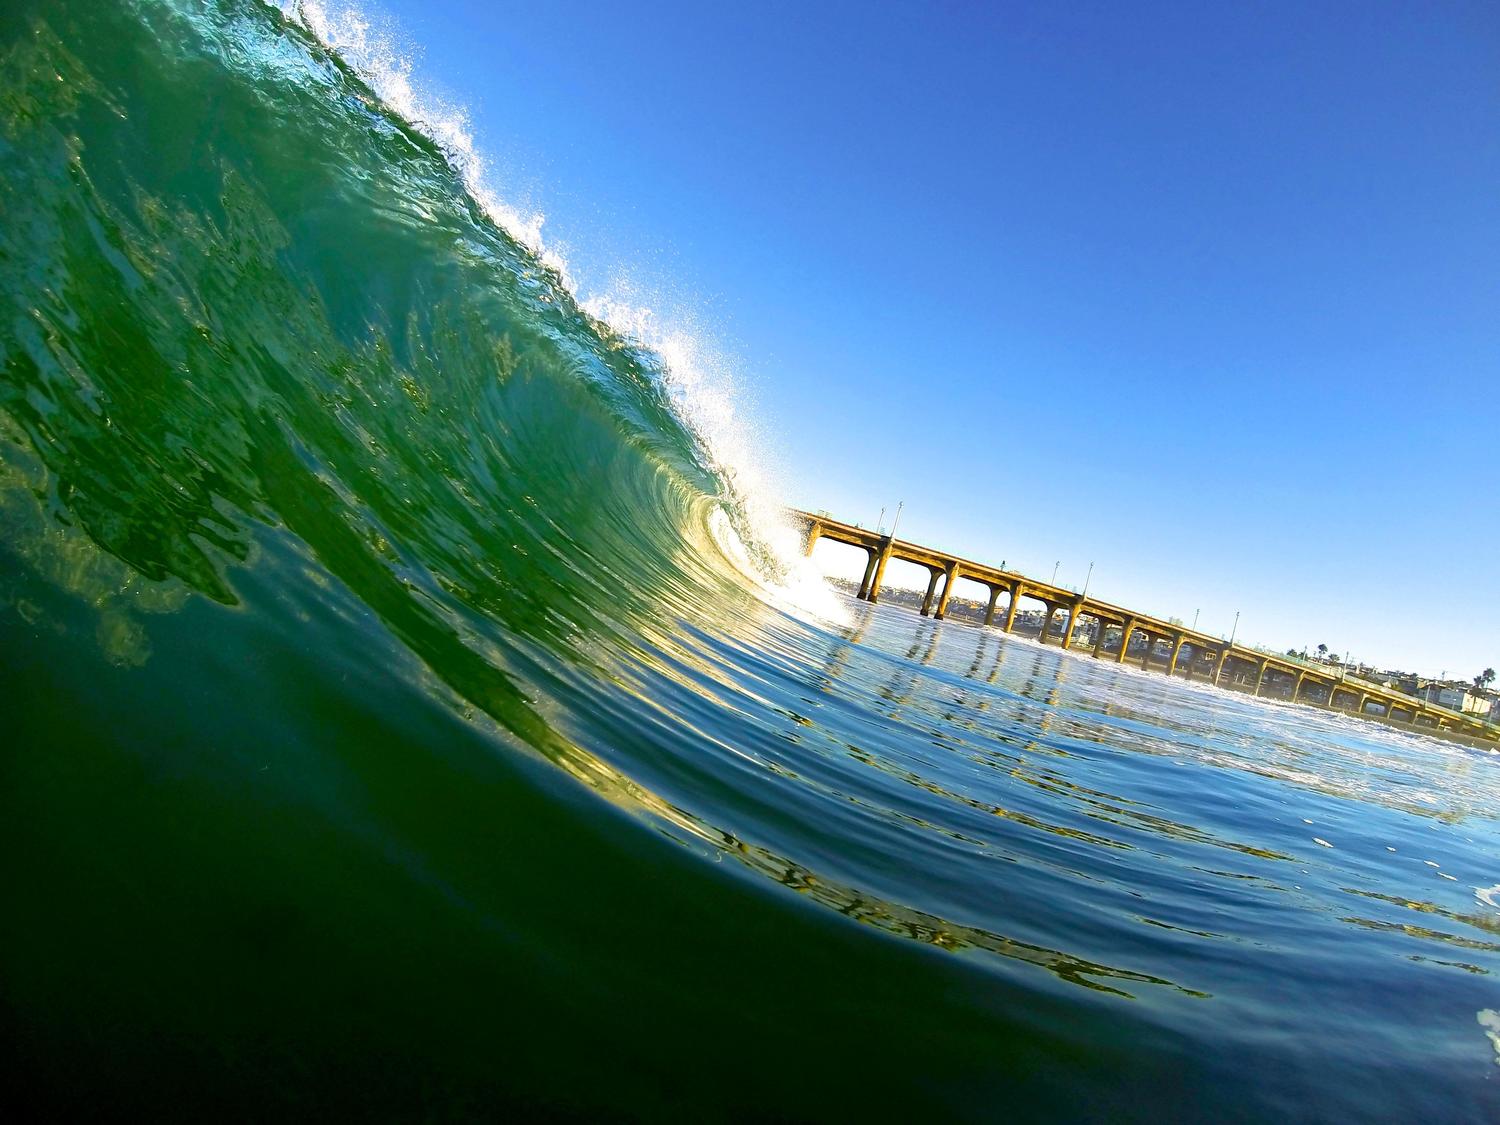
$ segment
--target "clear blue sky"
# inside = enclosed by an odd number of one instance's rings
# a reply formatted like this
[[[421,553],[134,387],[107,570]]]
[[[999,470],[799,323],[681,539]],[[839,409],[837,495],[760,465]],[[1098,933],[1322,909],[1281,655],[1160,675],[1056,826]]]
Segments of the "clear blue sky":
[[[1319,644],[1381,664],[1469,677],[1500,658],[1500,10],[1494,4],[993,5],[493,3],[459,0],[382,0],[367,7],[416,47],[419,82],[466,106],[502,196],[540,208],[586,290],[625,275],[672,315],[693,317],[729,351],[796,503],[873,526],[880,508],[905,499],[901,535],[983,559],[1080,586],[1090,560],[1098,596],[1227,632],[1238,608],[1241,639],[1283,647]]]

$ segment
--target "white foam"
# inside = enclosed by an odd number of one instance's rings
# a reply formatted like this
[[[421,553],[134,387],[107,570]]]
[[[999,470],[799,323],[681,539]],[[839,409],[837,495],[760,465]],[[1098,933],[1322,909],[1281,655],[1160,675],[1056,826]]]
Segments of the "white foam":
[[[767,524],[761,531],[762,537],[768,540],[780,559],[788,560],[773,577],[757,565],[727,516],[717,510],[709,520],[710,532],[725,555],[751,581],[758,585],[769,601],[795,612],[808,613],[838,625],[847,625],[851,619],[846,604],[808,560],[800,557],[801,532],[785,518]]]
[[[1476,1015],[1477,1022],[1486,1029],[1485,1033],[1494,1048],[1496,1055],[1495,1061],[1496,1065],[1500,1065],[1500,1012],[1490,1009],[1482,1009]]]

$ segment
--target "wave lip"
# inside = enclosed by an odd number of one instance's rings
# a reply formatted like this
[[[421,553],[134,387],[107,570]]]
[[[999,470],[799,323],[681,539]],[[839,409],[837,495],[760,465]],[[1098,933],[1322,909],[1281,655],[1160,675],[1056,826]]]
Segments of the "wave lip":
[[[591,291],[574,272],[564,252],[544,238],[545,213],[512,205],[493,183],[490,163],[476,145],[468,111],[434,96],[415,76],[414,51],[400,46],[399,32],[379,29],[368,15],[348,3],[333,7],[321,0],[263,0],[351,68],[390,110],[436,145],[461,179],[469,195],[492,221],[535,257],[598,326],[602,334],[642,351],[668,392],[676,413],[698,442],[700,457],[720,483],[727,512],[759,578],[770,577],[785,597],[787,588],[806,591],[806,576],[787,582],[790,573],[803,569],[784,530],[780,485],[767,461],[765,436],[745,417],[744,396],[725,358],[706,344],[705,334],[682,327],[616,290]],[[835,612],[829,599],[803,594],[791,598],[795,605],[813,601],[824,612]]]

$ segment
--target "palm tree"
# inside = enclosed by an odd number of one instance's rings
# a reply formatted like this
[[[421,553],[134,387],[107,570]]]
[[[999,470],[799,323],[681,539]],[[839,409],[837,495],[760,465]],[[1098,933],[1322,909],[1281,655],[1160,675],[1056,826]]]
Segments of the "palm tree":
[[[1475,687],[1481,691],[1486,689],[1496,678],[1496,674],[1493,668],[1486,668],[1474,678]]]
[[[1327,645],[1319,643],[1316,650],[1320,659],[1326,659],[1329,650]]]

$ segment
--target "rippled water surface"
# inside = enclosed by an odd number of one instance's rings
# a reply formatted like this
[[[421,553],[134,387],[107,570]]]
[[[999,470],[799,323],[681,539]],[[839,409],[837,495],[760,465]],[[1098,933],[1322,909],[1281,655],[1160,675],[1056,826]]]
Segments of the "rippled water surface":
[[[496,224],[443,152],[301,26],[263,4],[12,4],[0,17],[0,692],[6,708],[0,810],[7,906],[0,932],[0,1045],[15,1081],[1,1097],[68,1115],[490,1117],[505,1115],[832,1119],[856,1117],[1493,1120],[1500,1116],[1500,802],[1496,755],[1306,708],[1278,706],[831,594],[820,612],[794,608],[739,486],[658,355],[582,311],[558,274]]]

